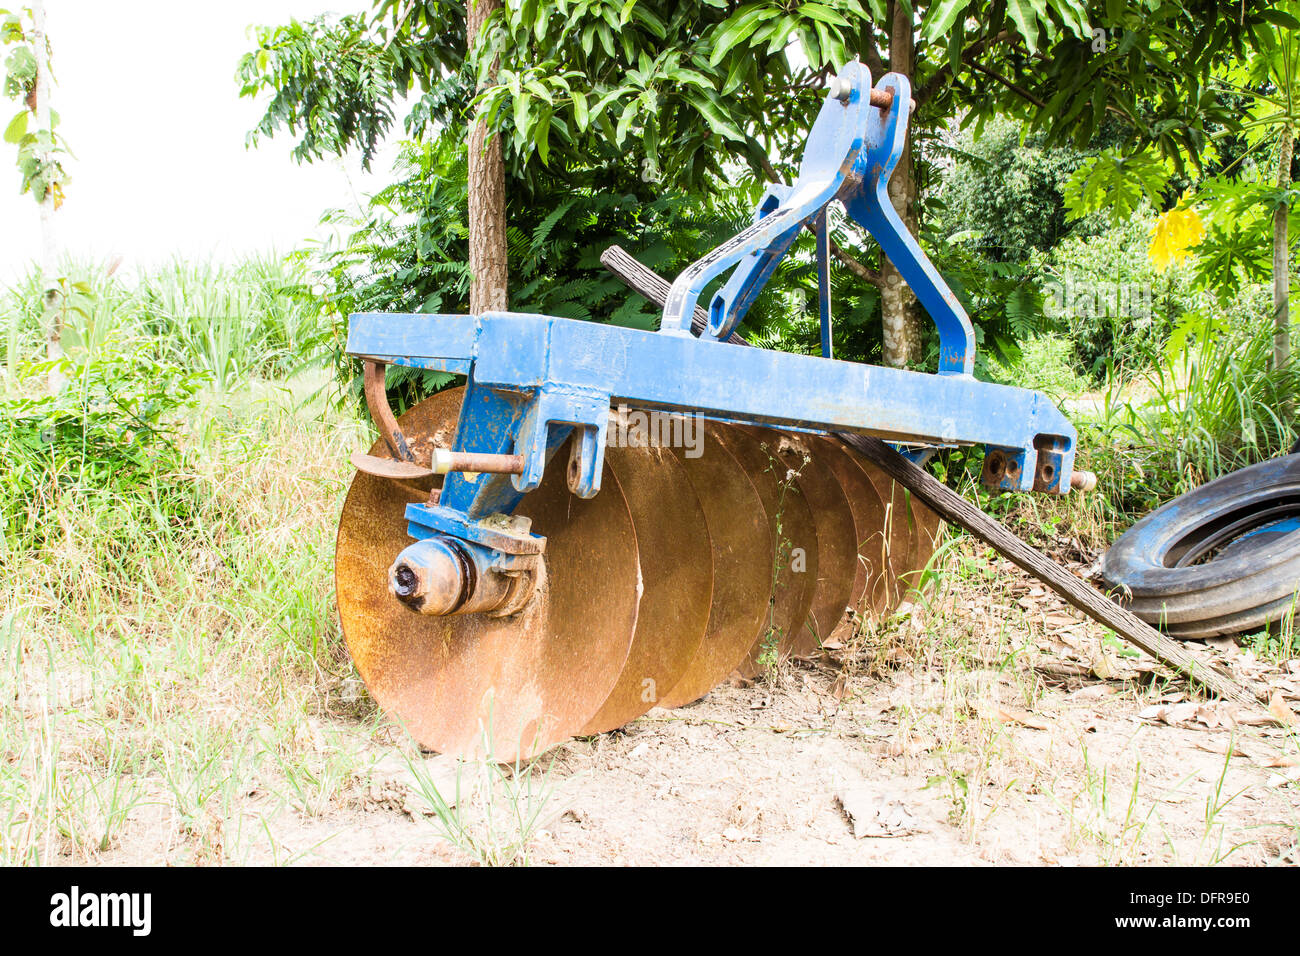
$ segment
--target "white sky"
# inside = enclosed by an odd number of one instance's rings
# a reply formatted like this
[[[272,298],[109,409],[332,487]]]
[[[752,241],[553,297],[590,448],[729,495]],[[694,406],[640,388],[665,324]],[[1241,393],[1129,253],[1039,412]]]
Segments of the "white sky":
[[[246,150],[243,137],[261,114],[255,101],[239,98],[235,72],[240,55],[252,46],[245,29],[252,23],[278,24],[332,10],[352,12],[369,8],[368,0],[223,0],[214,4],[173,0],[46,0],[48,31],[53,46],[55,85],[51,103],[61,116],[60,130],[76,158],[65,161],[71,177],[66,202],[56,217],[60,242],[71,255],[104,259],[120,253],[128,266],[165,260],[173,254],[231,259],[248,252],[293,249],[320,232],[316,224],[324,208],[355,205],[359,196],[378,187],[374,178],[361,174],[358,158],[299,165],[288,155],[293,141],[283,135]],[[10,280],[39,255],[39,217],[32,195],[20,195],[15,147],[0,141],[0,283]],[[0,128],[20,109],[18,102],[0,98]],[[372,165],[379,175],[387,172],[392,154],[384,153]]]

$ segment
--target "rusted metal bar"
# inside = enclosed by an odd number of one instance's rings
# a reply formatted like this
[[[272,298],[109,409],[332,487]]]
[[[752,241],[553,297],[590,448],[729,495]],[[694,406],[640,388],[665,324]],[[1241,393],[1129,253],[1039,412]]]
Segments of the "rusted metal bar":
[[[430,468],[411,462],[378,457],[358,452],[352,455],[352,463],[359,470],[375,476],[397,480],[407,480],[427,478],[452,472],[500,474],[521,474],[523,470],[523,457],[516,455],[472,453],[458,452],[442,448],[433,448]]]
[[[891,108],[894,100],[894,93],[886,89],[872,88],[869,94],[869,103],[887,114]],[[831,78],[829,90],[832,96],[842,100],[847,100],[852,93],[852,83],[843,79],[839,75]],[[909,98],[909,112],[913,112],[916,106],[915,100]]]
[[[386,364],[367,360],[364,364],[364,392],[368,408],[381,436],[395,459],[407,462],[414,462],[414,455],[398,425],[395,417],[388,403],[385,382]]]
[[[498,474],[522,474],[524,469],[523,456],[518,455],[460,452],[436,447],[433,451],[432,462],[433,473],[444,474],[451,472]]]

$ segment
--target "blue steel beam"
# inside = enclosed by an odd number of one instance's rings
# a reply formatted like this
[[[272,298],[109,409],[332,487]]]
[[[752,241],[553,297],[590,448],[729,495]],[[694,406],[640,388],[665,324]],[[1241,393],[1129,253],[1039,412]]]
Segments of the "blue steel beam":
[[[589,494],[601,468],[604,426],[611,402],[787,427],[858,432],[896,441],[941,444],[982,444],[1011,451],[1022,467],[1013,488],[1033,488],[1036,437],[1050,436],[1063,459],[1055,469],[1060,489],[1067,489],[1074,456],[1075,430],[1045,395],[1029,390],[982,382],[964,374],[934,375],[546,316],[491,312],[480,316],[371,314],[352,316],[347,351],[381,362],[470,373],[470,395],[457,438],[456,450],[521,454],[525,461],[524,474],[512,477],[515,489],[524,493],[539,484],[547,455],[557,446],[552,428],[578,426],[594,433],[583,458]],[[493,407],[477,411],[478,395],[495,394]],[[455,477],[444,492],[460,499]]]

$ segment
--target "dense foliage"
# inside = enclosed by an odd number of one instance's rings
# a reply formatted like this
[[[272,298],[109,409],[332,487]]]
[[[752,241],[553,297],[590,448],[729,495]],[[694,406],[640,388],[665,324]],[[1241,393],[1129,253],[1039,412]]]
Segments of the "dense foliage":
[[[170,517],[184,518],[193,504],[183,478],[182,455],[173,438],[177,413],[193,406],[196,393],[209,376],[165,359],[157,339],[112,337],[92,352],[83,350],[75,359],[60,360],[70,385],[55,395],[32,392],[0,400],[0,452],[6,463],[0,483],[0,540],[12,547],[39,544],[52,529],[57,530],[61,492],[71,488],[106,494],[136,494],[152,489],[156,504]],[[19,380],[48,374],[46,363],[25,365]]]

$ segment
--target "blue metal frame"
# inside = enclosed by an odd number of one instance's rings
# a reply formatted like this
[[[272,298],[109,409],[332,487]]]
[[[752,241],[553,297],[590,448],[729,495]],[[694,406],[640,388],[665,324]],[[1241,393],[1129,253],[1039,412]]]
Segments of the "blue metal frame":
[[[478,316],[362,314],[350,318],[348,353],[384,363],[466,374],[468,386],[453,447],[458,451],[517,454],[524,460],[519,476],[449,473],[437,503],[409,505],[410,532],[416,539],[447,533],[496,555],[534,553],[538,545],[527,535],[505,535],[486,518],[511,513],[524,495],[539,486],[548,461],[575,429],[576,493],[587,498],[599,492],[610,405],[620,404],[800,430],[857,432],[917,446],[922,457],[938,445],[983,443],[1010,463],[998,486],[1016,490],[1069,491],[1076,431],[1045,395],[973,379],[974,338],[969,319],[890,204],[886,185],[903,149],[911,91],[906,77],[889,73],[876,87],[894,94],[886,112],[870,104],[871,74],[855,61],[841,75],[840,95],[828,95],[806,145],[798,179],[792,187],[773,186],[762,196],[753,225],[685,270],[671,286],[660,332],[650,332],[547,316],[492,311]],[[834,360],[832,356],[827,205],[837,198],[870,231],[936,323],[941,350],[938,375]],[[805,224],[816,231],[823,358],[738,346],[726,341]],[[697,339],[689,321],[703,288],[729,268],[733,272],[710,304],[708,330]]]
[[[1026,491],[1033,489],[1039,444],[1054,458],[1052,492],[1068,491],[1074,456],[1075,430],[1043,393],[979,381],[967,375],[940,376],[546,316],[509,313],[465,315],[397,315],[371,313],[351,317],[348,352],[385,363],[468,373],[469,385],[455,441],[454,450],[522,455],[525,467],[519,476],[448,474],[438,506],[410,506],[420,525],[461,536],[466,525],[494,513],[510,513],[523,495],[539,485],[548,459],[575,427],[582,430],[578,455],[583,470],[578,493],[588,498],[598,491],[611,404],[699,414],[713,418],[811,430],[860,432],[903,443],[982,444],[1003,450],[1020,468],[1003,486]]]

